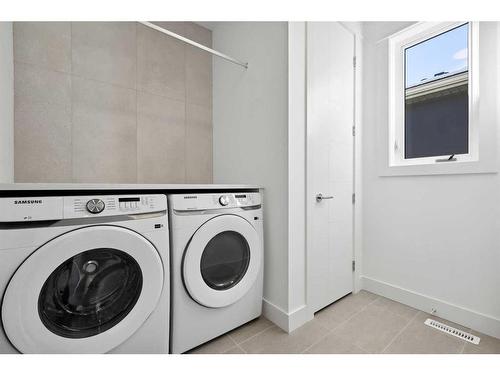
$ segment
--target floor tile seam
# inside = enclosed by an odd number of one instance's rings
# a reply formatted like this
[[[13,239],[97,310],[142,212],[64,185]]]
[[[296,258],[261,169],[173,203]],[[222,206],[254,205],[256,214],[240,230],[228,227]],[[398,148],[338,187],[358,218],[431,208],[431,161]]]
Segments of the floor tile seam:
[[[225,336],[227,336],[229,339],[234,345],[229,348],[221,353],[221,354],[225,354],[229,352],[231,350],[235,348],[235,347],[240,349],[241,350],[245,353],[246,353],[238,344],[230,335],[228,332]]]
[[[460,353],[461,354],[463,354],[466,346],[466,342],[464,342],[461,348]]]
[[[376,301],[382,297],[377,295],[377,298],[363,306],[359,311],[355,313],[349,318],[334,328],[329,328],[318,322],[317,323],[322,327],[326,329],[325,335],[323,335],[302,351],[300,353],[304,353],[322,340],[327,336],[332,333],[338,328],[346,323],[354,317],[363,311],[369,306],[373,304]],[[232,337],[228,335],[234,343],[242,349],[246,354],[246,352],[240,345],[263,333],[273,327],[273,323],[271,326],[252,336],[244,340],[238,344],[236,342]],[[359,346],[352,343],[355,346],[365,351],[368,351]],[[313,320],[314,322],[314,317]]]
[[[324,339],[331,334],[332,334],[333,330],[325,327],[326,328],[326,332],[319,338],[314,342],[303,350],[302,349],[301,354],[303,354],[308,350],[312,348],[312,347],[316,345]],[[323,325],[320,326],[324,327]]]
[[[248,353],[247,353],[245,349],[238,344],[237,343],[237,347],[245,354],[250,354]]]
[[[399,302],[395,301],[393,301],[400,304],[406,307],[412,308],[416,312],[412,315],[414,316],[409,317],[396,311],[391,310],[389,307],[385,309],[388,311],[392,311],[391,312],[401,317],[409,319],[413,319],[421,310],[415,309],[407,305],[405,305]]]
[[[272,324],[268,327],[267,327],[264,329],[253,335],[238,343],[228,334],[228,335],[231,339],[236,345],[240,346],[245,343],[261,334],[274,327],[278,327],[273,324]]]
[[[327,336],[331,334],[335,334],[335,331],[342,326],[344,326],[349,321],[366,309],[376,301],[382,297],[378,296],[377,298],[363,306],[360,310],[356,312],[347,319],[335,327],[330,329],[329,329],[323,325],[319,324],[324,327],[327,328],[328,332],[314,343],[305,349],[304,349],[303,353],[308,350],[312,347],[317,344]],[[349,340],[347,340],[349,343],[361,349],[366,352],[370,352],[362,348]]]
[[[418,311],[407,323],[390,341],[384,348],[381,352],[381,353],[385,353],[386,351],[399,336],[415,321],[417,316],[418,316]]]
[[[381,297],[379,295],[379,297],[375,299],[361,308],[361,309],[350,316],[349,318],[345,320],[335,327],[331,329],[331,332],[333,332],[337,330],[348,323],[351,320],[365,310],[370,306]]]
[[[370,352],[364,349],[360,346],[354,343],[352,343],[353,346],[363,352],[363,353],[360,354],[371,354]]]

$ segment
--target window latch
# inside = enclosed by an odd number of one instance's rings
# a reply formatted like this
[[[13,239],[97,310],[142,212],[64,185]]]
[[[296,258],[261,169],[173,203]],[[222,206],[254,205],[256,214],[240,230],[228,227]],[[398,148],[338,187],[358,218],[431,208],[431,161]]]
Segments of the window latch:
[[[436,159],[435,162],[446,162],[455,161],[457,160],[454,153],[450,157],[441,159]]]

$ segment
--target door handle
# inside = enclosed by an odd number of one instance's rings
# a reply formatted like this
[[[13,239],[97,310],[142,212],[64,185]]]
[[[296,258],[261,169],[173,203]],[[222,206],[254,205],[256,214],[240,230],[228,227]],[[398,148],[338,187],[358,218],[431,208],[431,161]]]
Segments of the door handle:
[[[316,196],[316,200],[318,203],[322,201],[323,200],[328,199],[332,199],[335,197],[331,196],[323,196],[323,194],[322,193],[318,193]]]

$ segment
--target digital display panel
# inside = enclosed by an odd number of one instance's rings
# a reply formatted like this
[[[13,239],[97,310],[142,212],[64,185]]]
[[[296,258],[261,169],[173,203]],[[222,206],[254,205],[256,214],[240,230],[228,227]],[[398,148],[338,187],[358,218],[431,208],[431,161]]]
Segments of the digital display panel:
[[[140,198],[138,197],[126,197],[124,198],[118,198],[119,202],[139,202],[140,200]]]

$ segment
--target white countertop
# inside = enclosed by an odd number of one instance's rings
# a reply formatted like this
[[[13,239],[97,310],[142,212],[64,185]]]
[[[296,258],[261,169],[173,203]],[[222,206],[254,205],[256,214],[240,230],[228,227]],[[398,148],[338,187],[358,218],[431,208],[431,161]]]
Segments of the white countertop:
[[[213,190],[226,191],[237,190],[252,190],[261,189],[261,187],[254,185],[224,184],[100,184],[78,183],[13,183],[9,184],[0,184],[0,191],[61,191],[84,190],[93,190],[97,191],[110,190],[160,190],[171,191],[188,190],[192,191]]]

